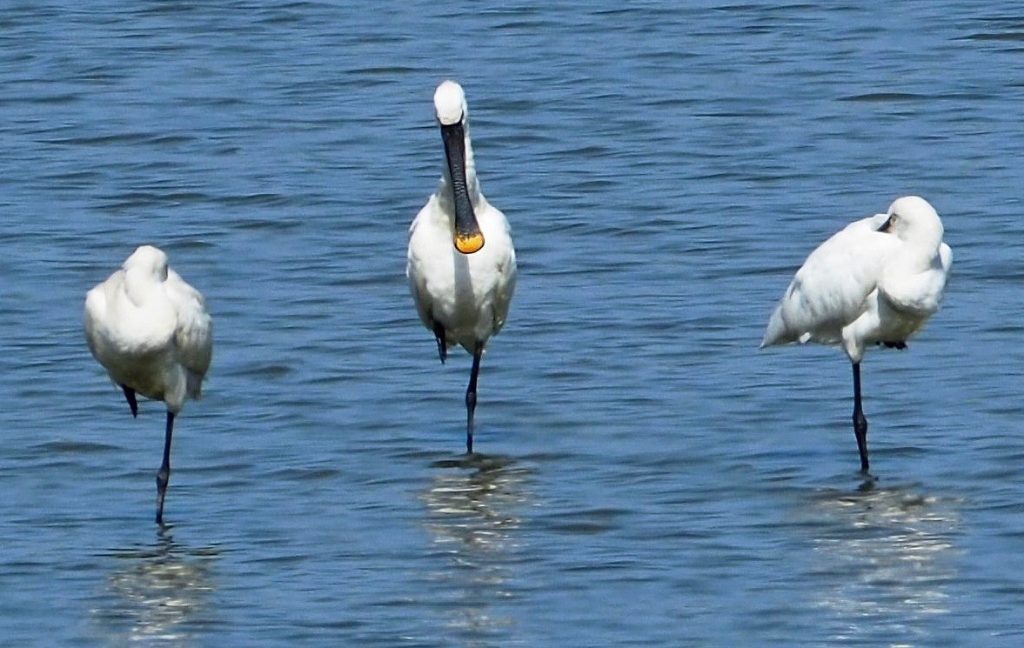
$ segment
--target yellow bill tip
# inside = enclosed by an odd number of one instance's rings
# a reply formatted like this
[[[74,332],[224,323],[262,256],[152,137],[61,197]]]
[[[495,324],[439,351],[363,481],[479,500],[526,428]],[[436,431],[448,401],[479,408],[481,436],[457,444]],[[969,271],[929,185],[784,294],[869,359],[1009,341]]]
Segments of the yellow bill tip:
[[[467,235],[456,234],[455,239],[455,246],[458,251],[464,254],[472,254],[480,250],[484,245],[484,238],[481,232]]]

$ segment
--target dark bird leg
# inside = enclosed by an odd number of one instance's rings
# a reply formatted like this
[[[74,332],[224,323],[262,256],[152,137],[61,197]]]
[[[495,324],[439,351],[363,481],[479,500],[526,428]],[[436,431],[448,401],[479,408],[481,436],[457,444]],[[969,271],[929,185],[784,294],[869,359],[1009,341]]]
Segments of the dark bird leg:
[[[446,336],[445,330],[442,324],[435,320],[433,323],[433,331],[436,339],[440,361],[444,364],[446,360],[447,353]]]
[[[474,414],[477,401],[477,384],[481,358],[483,350],[483,343],[477,342],[473,355],[473,360],[470,379],[466,394],[467,420],[467,454],[473,454],[473,449]]]
[[[138,411],[138,407],[135,390],[121,383],[121,386],[133,417],[137,417]]]
[[[162,463],[156,477],[157,487],[157,503],[156,522],[163,526],[163,509],[165,496],[169,480],[170,470],[170,456],[172,435],[174,416],[174,412],[168,411],[166,422],[165,440]]]
[[[866,435],[867,437],[868,423],[862,408],[860,368],[860,362],[852,363],[853,371],[854,393],[854,401],[853,424],[859,451],[861,464],[861,473],[867,473],[869,469],[868,453]]]

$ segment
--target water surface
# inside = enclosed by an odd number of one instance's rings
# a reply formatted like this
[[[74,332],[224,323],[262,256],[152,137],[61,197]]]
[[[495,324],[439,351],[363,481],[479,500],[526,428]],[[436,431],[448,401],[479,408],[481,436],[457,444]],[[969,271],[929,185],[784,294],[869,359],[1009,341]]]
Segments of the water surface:
[[[523,645],[1019,645],[1024,535],[1020,296],[1022,244],[1020,170],[1024,14],[1015,3],[688,3],[474,4],[471,10],[418,2],[377,2],[371,10],[321,2],[53,2],[8,5],[0,28],[0,246],[0,430],[0,635],[13,645]],[[861,478],[850,423],[850,370],[842,353],[821,347],[756,351],[768,314],[805,255],[831,232],[909,192],[928,197],[942,214],[956,261],[944,308],[907,352],[872,352],[863,366],[875,482]],[[442,147],[430,107],[433,88],[449,76],[466,87],[482,188],[513,224],[521,277],[507,327],[490,345],[481,376],[477,458],[461,457],[468,358],[459,352],[442,368],[410,301],[403,276],[407,226],[441,175]],[[205,293],[215,318],[216,352],[204,399],[179,418],[164,531],[151,522],[163,418],[161,404],[146,402],[137,421],[87,352],[80,324],[83,295],[143,242],[163,246],[182,275]]]

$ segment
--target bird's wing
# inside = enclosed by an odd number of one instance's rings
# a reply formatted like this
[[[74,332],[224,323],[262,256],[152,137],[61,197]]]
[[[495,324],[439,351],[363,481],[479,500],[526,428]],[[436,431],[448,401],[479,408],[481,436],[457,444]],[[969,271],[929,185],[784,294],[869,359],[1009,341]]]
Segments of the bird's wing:
[[[940,244],[939,254],[942,267],[944,274],[948,275],[951,269],[952,259],[952,251],[949,245],[944,242]]]
[[[101,283],[87,292],[83,315],[83,320],[87,343],[93,356],[98,358],[98,350],[102,340],[100,339],[103,316],[107,309],[107,299],[105,289],[105,283]]]
[[[896,237],[876,231],[885,221],[886,215],[879,214],[854,222],[828,239],[810,254],[796,275],[771,317],[761,346],[813,340],[825,343],[836,343],[840,341],[842,328],[857,318],[864,308],[866,299],[876,288],[885,263],[900,246]]]
[[[174,335],[177,359],[194,376],[190,376],[190,392],[194,380],[201,382],[211,363],[213,342],[212,335],[212,320],[207,310],[204,298],[200,292],[187,283],[175,272],[169,269],[166,283],[168,296],[174,304],[177,314],[177,324]]]
[[[427,212],[435,199],[432,197],[413,221],[409,231],[409,244],[407,256],[407,267],[406,272],[409,285],[420,319],[428,329],[433,330],[434,326],[432,311],[433,299],[427,288],[426,281],[427,274],[425,265],[427,260],[418,243],[430,233],[420,231],[420,227],[424,227],[424,221],[428,216]]]
[[[425,275],[420,272],[416,272],[414,265],[414,261],[410,258],[407,270],[407,276],[411,293],[419,316],[424,325],[431,329],[433,328],[434,324],[432,313],[433,300],[427,288]]]
[[[509,238],[508,253],[497,262],[497,273],[498,277],[497,292],[494,301],[494,333],[499,332],[506,320],[513,294],[515,290],[517,278],[517,262],[514,248],[511,242],[511,235],[509,226],[505,220],[505,235]]]

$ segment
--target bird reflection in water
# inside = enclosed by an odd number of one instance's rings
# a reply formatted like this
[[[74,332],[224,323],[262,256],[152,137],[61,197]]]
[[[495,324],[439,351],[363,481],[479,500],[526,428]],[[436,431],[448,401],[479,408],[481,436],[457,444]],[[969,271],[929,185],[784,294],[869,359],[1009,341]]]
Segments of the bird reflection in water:
[[[197,630],[203,623],[208,598],[215,588],[211,574],[218,552],[214,549],[188,549],[175,542],[167,529],[160,531],[155,546],[111,551],[105,555],[121,561],[107,580],[103,598],[107,603],[93,612],[102,633],[109,639],[179,644],[194,634],[190,627]]]
[[[815,538],[815,568],[812,577],[818,584],[819,605],[834,615],[828,629],[834,639],[869,639],[884,636],[898,643],[903,640],[915,643],[928,637],[931,620],[950,611],[948,587],[956,578],[955,560],[957,552],[954,542],[961,524],[955,501],[917,494],[906,488],[878,488],[876,482],[869,480],[855,493],[838,495],[830,492],[817,503],[826,516]]]
[[[440,469],[422,498],[427,508],[425,525],[433,540],[435,555],[443,563],[429,575],[432,580],[441,584],[443,593],[437,603],[444,612],[448,628],[479,640],[499,631],[504,632],[513,622],[511,618],[494,612],[493,607],[514,597],[509,581],[520,558],[520,541],[517,532],[521,525],[520,510],[528,504],[529,496],[524,488],[530,472],[503,457],[474,454],[456,460],[437,462],[434,466]]]

